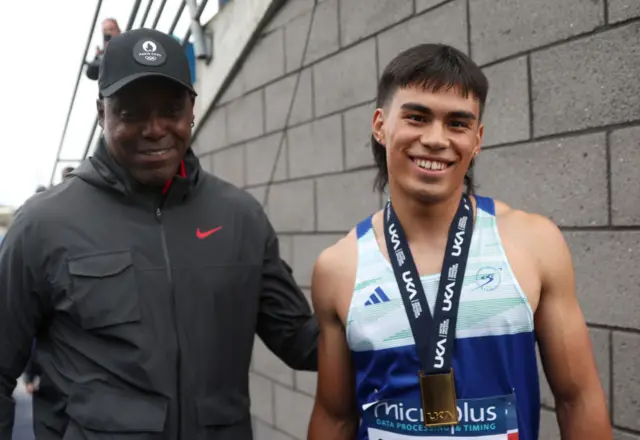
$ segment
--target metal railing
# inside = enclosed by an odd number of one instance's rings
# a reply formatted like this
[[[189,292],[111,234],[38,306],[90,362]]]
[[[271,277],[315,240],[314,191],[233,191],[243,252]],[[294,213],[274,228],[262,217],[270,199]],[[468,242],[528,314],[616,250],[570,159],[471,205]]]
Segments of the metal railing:
[[[80,83],[86,64],[86,59],[99,16],[102,8],[102,0],[97,0],[96,8],[93,17],[92,23],[82,57],[71,99],[67,113],[51,174],[49,185],[53,184],[58,166],[62,163],[75,163],[83,160],[88,156],[96,137],[96,131],[98,124],[98,115],[95,116],[89,136],[81,157],[74,159],[62,159],[61,156],[68,131],[72,113],[75,104]],[[190,19],[190,26],[185,36],[181,41],[183,46],[187,45],[195,27],[195,32],[202,33],[200,19],[207,4],[207,0],[201,0],[197,3],[193,0],[187,4],[187,0],[181,0],[167,33],[173,34],[185,10],[189,5]],[[135,0],[130,13],[125,31],[132,29],[139,13],[142,0]],[[167,0],[161,0],[151,27],[156,30],[165,10]],[[154,0],[150,0],[144,10],[140,24],[143,28],[150,13]]]
[[[56,161],[54,162],[50,180],[50,186],[53,182],[57,166],[60,161],[60,154],[61,154],[70,120],[73,107],[82,75],[85,67],[85,58],[92,40],[94,29],[96,25],[102,4],[102,0],[98,0],[92,23],[87,40],[78,71],[74,89],[64,125],[56,156]],[[92,132],[92,134],[95,130],[95,127]]]

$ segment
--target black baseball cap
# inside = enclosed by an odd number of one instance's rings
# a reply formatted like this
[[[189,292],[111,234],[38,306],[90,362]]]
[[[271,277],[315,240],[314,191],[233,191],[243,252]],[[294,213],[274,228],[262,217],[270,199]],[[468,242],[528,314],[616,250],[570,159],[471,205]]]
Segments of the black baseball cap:
[[[178,40],[171,36],[156,30],[143,28],[125,32],[113,38],[107,46],[100,64],[98,84],[101,97],[109,97],[128,84],[139,79],[149,77],[163,77],[173,81],[183,86],[196,96],[191,80],[191,71],[184,49]]]

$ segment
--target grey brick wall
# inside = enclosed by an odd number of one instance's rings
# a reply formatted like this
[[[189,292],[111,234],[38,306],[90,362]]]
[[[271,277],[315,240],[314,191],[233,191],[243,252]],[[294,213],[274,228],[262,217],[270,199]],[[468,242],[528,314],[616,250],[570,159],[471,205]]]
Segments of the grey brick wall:
[[[378,76],[385,65],[397,52],[419,42],[445,42],[465,51],[483,67],[492,84],[486,111],[485,149],[479,157],[476,173],[480,192],[504,200],[515,207],[539,212],[554,219],[564,230],[574,258],[579,298],[589,324],[597,363],[607,397],[618,440],[640,440],[640,174],[640,1],[628,0],[319,0],[314,20],[310,18],[314,0],[289,0],[270,23],[199,133],[194,146],[206,168],[264,200],[268,181],[273,177],[266,210],[281,238],[281,250],[308,295],[312,264],[319,253],[369,213],[381,207],[383,198],[372,191],[373,168],[369,146],[370,126]],[[251,371],[252,410],[256,440],[304,439],[315,389],[315,374],[292,372],[257,339]],[[541,439],[559,439],[552,395],[544,380]],[[302,71],[288,125],[287,116],[300,70]],[[306,34],[310,35],[305,56]]]

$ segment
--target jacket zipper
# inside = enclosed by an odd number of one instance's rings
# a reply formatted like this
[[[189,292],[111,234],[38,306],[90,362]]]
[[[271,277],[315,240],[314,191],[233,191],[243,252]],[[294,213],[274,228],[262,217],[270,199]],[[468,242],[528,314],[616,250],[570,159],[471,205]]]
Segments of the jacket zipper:
[[[165,229],[162,220],[162,212],[159,206],[156,210],[156,218],[160,226],[162,247],[165,261],[168,281],[170,286],[173,305],[172,315],[175,335],[176,335],[177,351],[177,359],[176,363],[177,371],[177,390],[177,402],[178,406],[177,411],[177,425],[178,438],[182,438],[181,427],[181,360],[181,352],[180,341],[178,331],[178,325],[176,316],[177,310],[176,298],[172,274],[171,263],[166,238]]]

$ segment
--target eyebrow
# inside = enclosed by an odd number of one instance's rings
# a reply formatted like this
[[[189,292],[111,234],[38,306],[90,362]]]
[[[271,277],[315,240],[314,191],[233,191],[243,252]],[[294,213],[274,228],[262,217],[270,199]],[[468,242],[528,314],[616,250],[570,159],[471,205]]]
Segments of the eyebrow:
[[[433,114],[433,112],[430,108],[418,103],[413,103],[409,102],[402,105],[400,108],[404,110],[415,111],[425,114]],[[461,110],[457,110],[448,113],[449,117],[472,120],[476,120],[476,116],[472,112]]]

